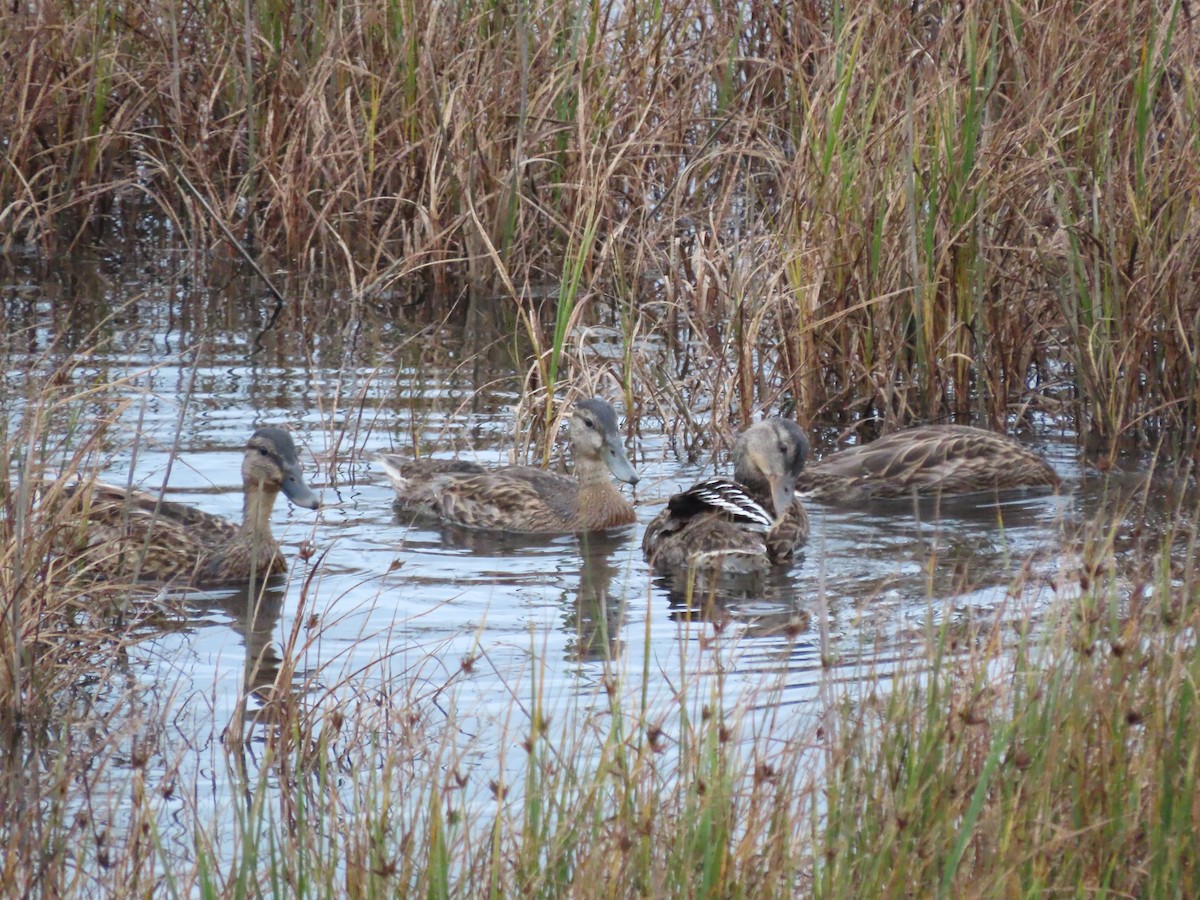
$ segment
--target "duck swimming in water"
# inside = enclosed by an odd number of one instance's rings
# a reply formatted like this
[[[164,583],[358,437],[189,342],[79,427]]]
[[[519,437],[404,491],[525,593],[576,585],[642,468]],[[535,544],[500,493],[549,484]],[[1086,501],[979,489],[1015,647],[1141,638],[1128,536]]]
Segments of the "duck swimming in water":
[[[975,427],[952,425],[931,425],[895,432],[870,443],[838,451],[809,466],[798,479],[797,489],[804,497],[832,503],[848,503],[882,499],[998,491],[1028,487],[1057,487],[1061,481],[1052,467],[1038,454],[1011,437]]]
[[[599,531],[632,523],[635,519],[633,507],[610,480],[609,473],[624,483],[636,484],[640,478],[626,456],[614,409],[601,398],[577,401],[570,416],[569,439],[573,449],[574,477],[527,466],[488,468],[473,462],[435,459],[408,459],[391,453],[376,457],[396,488],[396,505],[401,514],[416,514],[461,527],[536,534],[558,534]]]
[[[320,502],[304,480],[291,434],[279,427],[264,427],[256,430],[247,442],[241,467],[244,499],[241,525],[181,503],[162,500],[154,495],[98,482],[74,484],[65,491],[71,523],[65,536],[72,556],[83,559],[88,575],[162,583],[178,580],[194,586],[229,584],[286,571],[287,564],[272,533],[270,517],[280,491],[298,506],[317,510]]]
[[[809,518],[793,490],[808,455],[808,440],[796,422],[772,417],[750,427],[737,440],[733,450],[734,478],[711,478],[671,497],[666,508],[649,524],[643,538],[643,555],[654,571],[663,575],[687,570],[718,571],[732,574],[762,572],[774,566],[790,564],[797,550],[808,540]]]

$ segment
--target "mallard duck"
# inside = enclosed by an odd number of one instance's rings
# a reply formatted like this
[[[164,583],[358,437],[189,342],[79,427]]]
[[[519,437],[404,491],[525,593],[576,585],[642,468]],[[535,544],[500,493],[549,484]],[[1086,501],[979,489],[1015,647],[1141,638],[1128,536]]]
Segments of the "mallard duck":
[[[176,580],[195,586],[244,582],[287,570],[287,564],[271,531],[271,513],[280,490],[297,506],[317,510],[320,502],[305,482],[291,435],[279,427],[258,428],[247,442],[241,468],[244,496],[242,525],[178,502],[163,501],[152,494],[101,483],[74,484],[67,492],[71,522],[70,552],[83,557],[89,574],[162,583]]]
[[[873,442],[839,451],[808,467],[798,480],[797,489],[803,497],[841,503],[922,495],[947,495],[1041,486],[1056,487],[1061,482],[1054,470],[1042,457],[1009,436],[969,426],[931,425],[895,432]]]
[[[782,418],[769,418],[750,427],[737,440],[733,450],[734,478],[709,478],[670,498],[668,505],[648,526],[643,539],[643,555],[654,571],[663,574],[689,569],[714,570],[732,574],[763,571],[771,566],[790,563],[796,551],[806,542],[809,530],[808,516],[793,491],[808,454],[808,440],[798,425]]]
[[[576,402],[570,418],[569,436],[574,458],[574,477],[526,466],[510,466],[490,469],[475,463],[453,460],[427,459],[414,460],[382,453],[377,458],[397,491],[396,506],[402,515],[414,514],[434,517],[445,523],[462,527],[538,534],[557,534],[598,531],[632,523],[635,519],[633,507],[610,481],[609,472],[621,481],[635,485],[640,478],[626,456],[614,411],[608,403],[597,398]]]

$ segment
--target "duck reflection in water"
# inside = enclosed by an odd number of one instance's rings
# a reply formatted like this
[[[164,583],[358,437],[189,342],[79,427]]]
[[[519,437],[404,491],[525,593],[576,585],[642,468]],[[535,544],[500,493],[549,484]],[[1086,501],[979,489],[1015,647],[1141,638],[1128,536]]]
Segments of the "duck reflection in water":
[[[240,637],[245,651],[243,665],[243,690],[245,695],[254,696],[265,705],[272,699],[283,661],[276,634],[287,592],[287,583],[282,580],[272,580],[257,586],[225,591],[189,592],[186,600],[195,618],[213,616]]]
[[[626,541],[618,536],[595,533],[580,537],[581,564],[577,591],[572,599],[570,591],[565,591],[563,601],[563,630],[567,636],[565,658],[582,662],[601,662],[617,658],[623,652],[624,643],[620,638],[630,585],[618,578],[624,567],[614,561],[614,554],[619,548],[628,546]]]
[[[723,575],[719,578],[706,578],[702,571],[693,570],[659,577],[654,581],[667,591],[670,621],[678,623],[697,622],[709,623],[718,632],[733,622],[740,623],[745,636],[760,638],[795,638],[811,629],[811,613],[801,602],[802,592],[797,577],[784,571],[735,576]]]
[[[573,536],[556,536],[551,545],[557,555],[547,556],[547,536],[515,532],[486,531],[443,524],[437,531],[444,546],[466,549],[476,556],[501,558],[536,553],[557,571],[569,571],[564,564],[575,553],[579,558],[579,576],[575,587],[563,587],[560,603],[563,611],[563,630],[567,636],[565,658],[581,661],[598,661],[618,655],[624,647],[620,637],[624,609],[631,588],[617,577],[625,568],[618,562],[628,556],[628,536],[617,532],[591,532]],[[409,526],[407,512],[399,510],[395,520],[399,525]]]

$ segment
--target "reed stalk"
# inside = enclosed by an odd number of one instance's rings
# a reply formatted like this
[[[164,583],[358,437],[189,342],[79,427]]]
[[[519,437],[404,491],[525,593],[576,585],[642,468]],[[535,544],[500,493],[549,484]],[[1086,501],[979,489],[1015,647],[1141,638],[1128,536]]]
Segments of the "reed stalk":
[[[1183,452],[1199,444],[1194,384],[1197,214],[1181,187],[1193,181],[1200,153],[1185,124],[1196,103],[1189,10],[1177,0],[1106,0],[1080,8],[1039,8],[982,0],[953,15],[930,3],[903,9],[869,0],[828,7],[798,3],[772,16],[746,5],[527,2],[510,8],[470,0],[430,7],[393,0],[304,10],[223,0],[199,15],[171,0],[140,0],[118,14],[99,1],[70,21],[11,10],[0,39],[14,89],[0,99],[0,120],[8,123],[0,190],[6,244],[30,240],[49,252],[100,236],[114,222],[173,220],[197,247],[252,236],[266,266],[325,270],[360,290],[469,291],[520,307],[534,285],[556,282],[560,302],[535,309],[554,324],[542,381],[555,386],[566,332],[601,314],[615,293],[634,298],[645,329],[711,328],[721,284],[676,264],[703,246],[709,272],[731,276],[744,258],[773,286],[761,328],[733,339],[756,344],[729,357],[712,340],[692,347],[696,365],[740,383],[737,399],[713,405],[723,427],[775,402],[846,431],[953,417],[1004,427],[1040,408],[1068,408],[1077,428],[1107,447],[1169,434]],[[181,171],[213,208],[199,209],[173,172]],[[1065,362],[1071,384],[1059,389],[1047,373]]]

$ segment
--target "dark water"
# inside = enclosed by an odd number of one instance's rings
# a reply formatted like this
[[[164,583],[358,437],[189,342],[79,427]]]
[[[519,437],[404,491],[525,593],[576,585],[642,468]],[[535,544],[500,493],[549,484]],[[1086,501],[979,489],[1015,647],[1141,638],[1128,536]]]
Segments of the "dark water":
[[[248,692],[252,711],[271,701],[282,659],[294,664],[293,689],[336,697],[341,686],[370,682],[453,709],[467,765],[487,775],[520,739],[510,720],[537,685],[545,705],[605,706],[602,684],[611,667],[650,675],[652,703],[666,703],[683,669],[720,671],[730,703],[769,682],[790,720],[821,717],[821,683],[874,677],[929,639],[936,626],[1000,614],[1021,621],[1063,592],[1073,561],[1063,545],[1108,489],[1081,474],[1074,440],[1048,427],[1036,442],[1065,480],[1062,494],[1017,495],[998,505],[972,499],[917,508],[903,502],[865,510],[810,505],[814,531],[806,555],[789,573],[691,607],[675,586],[649,575],[640,553],[641,531],[671,493],[714,471],[711,452],[692,464],[680,460],[664,437],[665,423],[642,417],[628,449],[643,477],[636,490],[638,525],[612,535],[535,541],[477,534],[397,521],[389,484],[371,460],[375,452],[412,450],[495,463],[524,460],[529,437],[516,428],[527,364],[497,310],[424,321],[382,302],[342,303],[333,287],[307,282],[288,286],[294,304],[260,337],[275,304],[245,276],[169,256],[151,266],[130,267],[122,260],[96,260],[51,273],[14,269],[4,285],[6,414],[12,422],[50,373],[74,358],[62,390],[109,385],[78,401],[80,414],[113,416],[110,445],[97,466],[105,480],[158,490],[170,466],[166,496],[236,520],[240,515],[240,447],[254,427],[269,422],[294,429],[304,470],[326,505],[317,513],[279,504],[274,527],[293,562],[288,580],[268,593],[256,616],[237,592],[196,593],[178,601],[185,624],[151,635],[133,649],[130,675],[158,705],[175,709],[157,761],[181,782],[201,785],[199,806],[219,810],[233,791],[221,748]],[[620,338],[600,328],[586,346],[588,369],[621,375]],[[111,767],[113,816],[120,818],[125,773]],[[623,418],[626,411],[610,380],[599,379]],[[307,562],[297,555],[306,541],[317,551]]]

